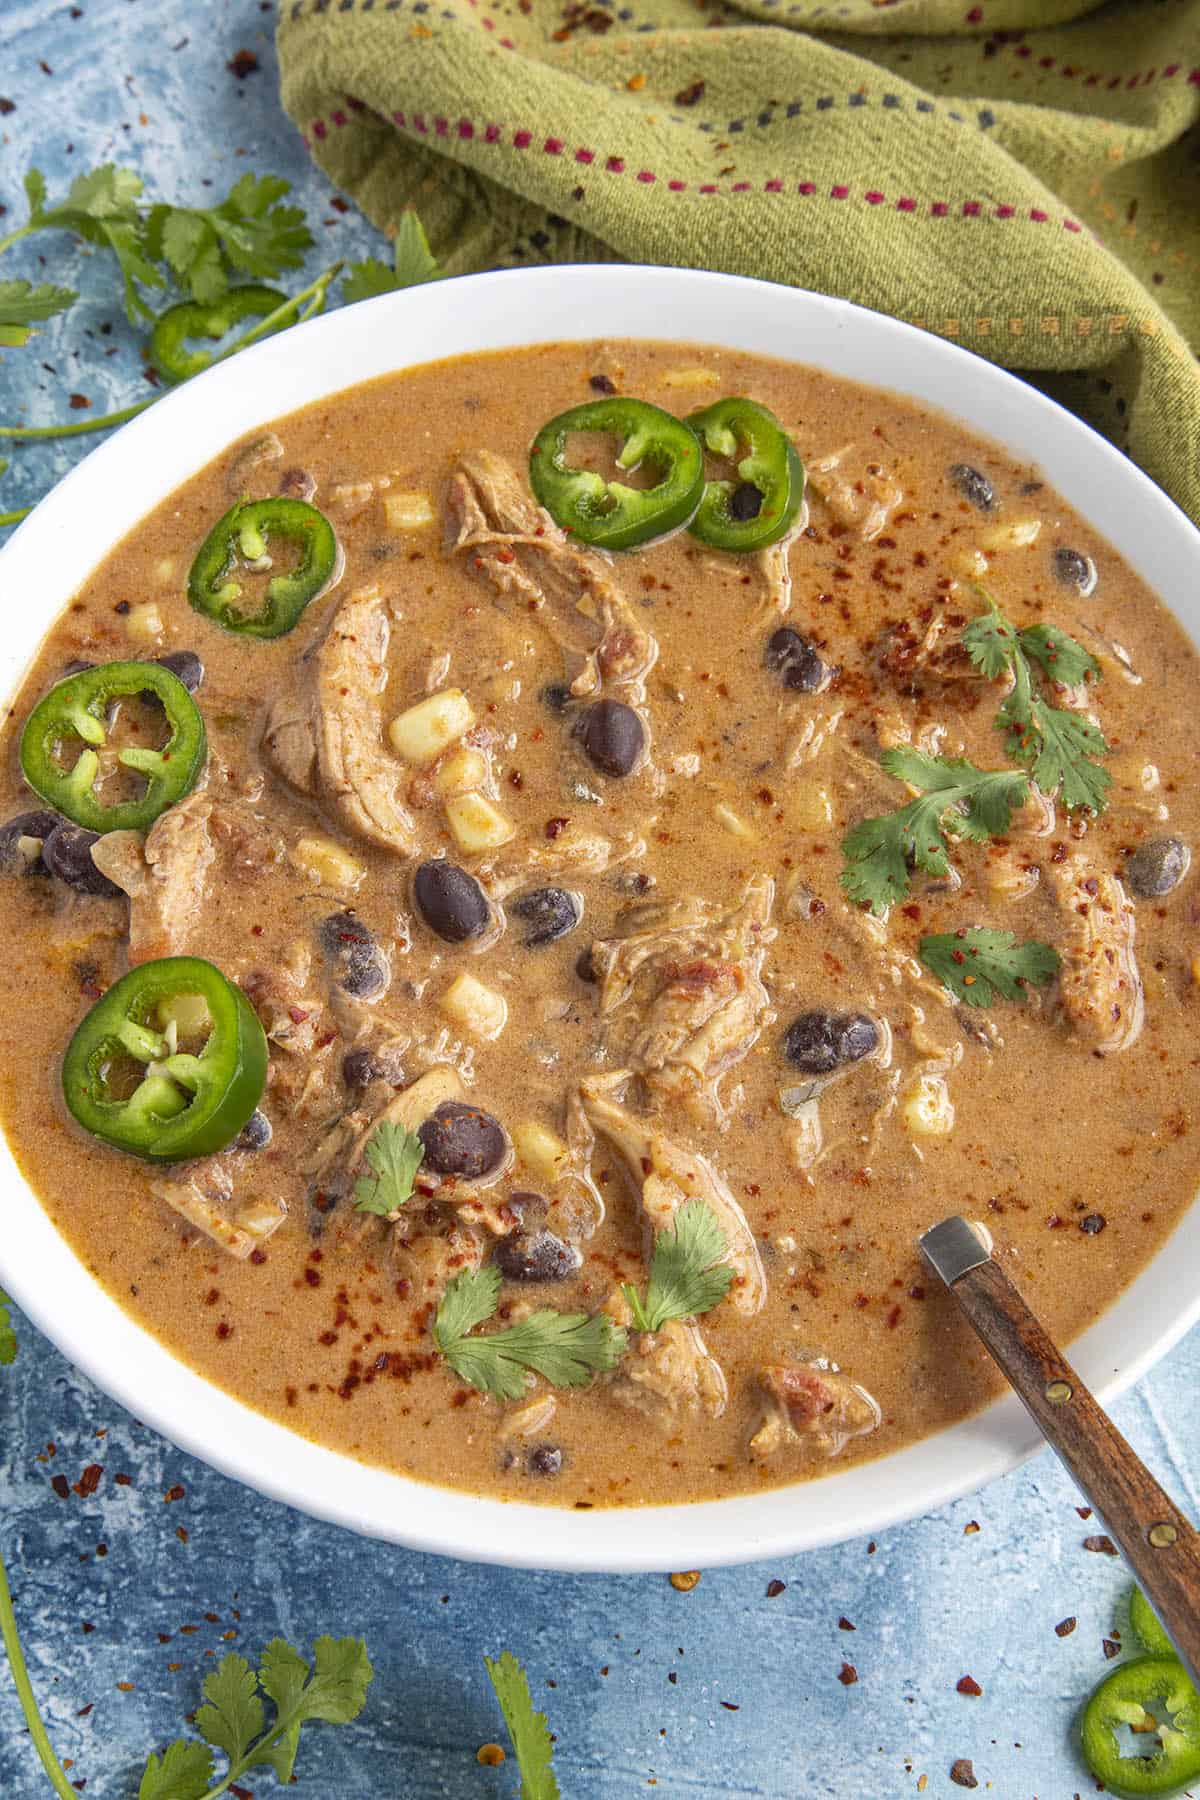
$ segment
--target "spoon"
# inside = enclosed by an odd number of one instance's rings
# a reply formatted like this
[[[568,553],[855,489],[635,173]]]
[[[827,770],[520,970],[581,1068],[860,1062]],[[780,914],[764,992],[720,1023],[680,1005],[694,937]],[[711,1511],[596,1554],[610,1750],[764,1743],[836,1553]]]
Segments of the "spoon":
[[[1200,1688],[1200,1535],[1151,1475],[1058,1349],[970,1223],[953,1215],[926,1232],[917,1244],[1082,1492],[1104,1521],[1172,1642],[1194,1685]]]

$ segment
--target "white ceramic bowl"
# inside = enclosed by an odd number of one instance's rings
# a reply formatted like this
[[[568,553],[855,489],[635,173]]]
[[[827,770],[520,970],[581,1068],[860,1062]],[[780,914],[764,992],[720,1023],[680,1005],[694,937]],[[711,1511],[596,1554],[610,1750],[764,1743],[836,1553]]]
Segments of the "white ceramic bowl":
[[[1049,482],[1094,523],[1198,637],[1200,533],[1146,476],[1073,417],[1008,374],[931,335],[834,299],[724,275],[642,267],[589,266],[489,274],[425,287],[332,313],[263,343],[166,396],[91,453],[39,506],[0,554],[0,692],[10,695],[55,616],[103,556],[141,517],[242,433],[357,382],[435,358],[539,342],[628,337],[686,340],[772,354],[902,393],[947,412],[1042,468]],[[417,1484],[319,1447],[260,1416],[199,1377],[129,1318],[88,1275],[26,1186],[6,1145],[0,1145],[0,1279],[29,1317],[100,1386],[183,1448],[266,1494],[358,1531],[421,1549],[513,1565],[617,1572],[701,1567],[778,1556],[871,1532],[946,1503],[1015,1467],[1040,1441],[1014,1398],[887,1458],[792,1487],[717,1502],[627,1511],[579,1512],[505,1503]],[[1142,1375],[1200,1316],[1200,1208],[1193,1208],[1147,1270],[1073,1347],[1077,1367],[1104,1400]]]

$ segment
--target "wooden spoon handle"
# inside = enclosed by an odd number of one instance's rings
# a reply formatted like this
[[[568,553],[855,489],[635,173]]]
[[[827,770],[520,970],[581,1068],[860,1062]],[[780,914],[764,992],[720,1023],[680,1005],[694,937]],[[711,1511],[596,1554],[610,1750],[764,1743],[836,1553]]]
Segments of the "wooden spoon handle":
[[[950,1287],[959,1306],[1090,1503],[1100,1513],[1180,1655],[1195,1686],[1200,1685],[1200,1535],[1171,1500],[1095,1400],[996,1261],[988,1259],[961,1275]]]

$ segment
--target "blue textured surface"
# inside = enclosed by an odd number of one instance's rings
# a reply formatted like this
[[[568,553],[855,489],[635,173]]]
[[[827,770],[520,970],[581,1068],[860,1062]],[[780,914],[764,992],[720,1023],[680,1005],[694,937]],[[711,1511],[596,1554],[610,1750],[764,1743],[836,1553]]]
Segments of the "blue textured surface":
[[[474,1751],[500,1731],[480,1657],[506,1646],[524,1659],[559,1740],[559,1773],[566,1800],[623,1800],[652,1786],[669,1795],[887,1800],[917,1792],[955,1796],[950,1763],[971,1757],[981,1789],[1007,1800],[1066,1800],[1095,1791],[1069,1744],[1076,1705],[1103,1667],[1102,1638],[1118,1626],[1125,1579],[1119,1562],[1086,1551],[1074,1488],[1047,1457],[975,1498],[883,1537],[779,1564],[706,1574],[694,1592],[680,1595],[661,1577],[608,1579],[519,1574],[445,1562],[366,1543],[265,1502],[179,1453],[110,1403],[28,1327],[18,1364],[0,1378],[0,1542],[9,1564],[32,1672],[58,1748],[85,1794],[120,1800],[135,1794],[141,1761],[197,1705],[199,1673],[231,1643],[251,1653],[278,1631],[302,1642],[325,1630],[366,1635],[378,1674],[366,1713],[349,1729],[312,1728],[300,1754],[301,1792],[325,1800],[396,1796],[513,1800],[515,1770],[479,1768]],[[290,175],[320,237],[310,273],[336,254],[379,253],[378,239],[353,213],[339,214],[276,102],[271,9],[247,0],[84,0],[77,6],[0,0],[0,92],[16,105],[0,119],[0,196],[20,219],[19,175],[36,160],[56,194],[76,171],[112,157],[135,166],[157,194],[192,198],[207,177],[222,191],[246,166]],[[6,258],[4,274],[35,272],[82,288],[87,301],[27,349],[0,357],[0,417],[38,423],[65,416],[68,391],[83,392],[98,412],[142,395],[140,344],[113,303],[111,265],[48,236]],[[1119,1422],[1162,1479],[1194,1510],[1200,1463],[1194,1428],[1200,1345],[1193,1337],[1116,1410]],[[0,1669],[0,1795],[21,1800],[49,1792],[23,1732],[7,1669]],[[0,487],[0,512],[34,499],[89,445],[17,450]],[[97,1462],[104,1470],[95,1496],[58,1498],[50,1481]],[[260,56],[261,69],[238,81],[225,65],[244,46]],[[983,1686],[981,1699],[955,1692],[964,1673]],[[844,1659],[858,1671],[854,1686],[838,1681]],[[1073,1615],[1078,1628],[1060,1639],[1055,1624]],[[274,1777],[254,1777],[257,1796],[273,1791]]]

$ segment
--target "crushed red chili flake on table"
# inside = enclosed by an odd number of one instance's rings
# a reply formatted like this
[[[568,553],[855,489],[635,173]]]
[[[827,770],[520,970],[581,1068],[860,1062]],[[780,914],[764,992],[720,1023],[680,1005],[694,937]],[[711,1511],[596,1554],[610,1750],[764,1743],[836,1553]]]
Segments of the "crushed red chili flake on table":
[[[740,1705],[723,1700],[719,1703],[724,1709],[732,1712],[736,1712],[740,1710]]]
[[[1060,1621],[1054,1628],[1057,1636],[1064,1638],[1072,1634],[1077,1626],[1077,1617],[1069,1616]]]
[[[186,1491],[182,1484],[175,1484],[164,1494],[164,1503],[171,1503],[184,1499]]]
[[[1081,1519],[1086,1520],[1092,1518],[1092,1508],[1085,1506],[1076,1506],[1075,1510]]]
[[[1106,1638],[1101,1641],[1105,1660],[1111,1660],[1120,1654],[1120,1644],[1112,1639]]]
[[[844,1631],[857,1631],[855,1626],[845,1615],[838,1618],[838,1628]]]
[[[963,1535],[972,1535],[978,1533],[981,1529],[980,1525],[975,1519],[967,1522],[963,1529]]]
[[[1087,1551],[1116,1557],[1119,1553],[1111,1538],[1106,1534],[1099,1534],[1087,1537],[1083,1541],[1083,1548]]]
[[[971,1697],[980,1697],[983,1691],[979,1683],[967,1673],[956,1682],[956,1691],[963,1695]]]
[[[89,409],[91,404],[90,399],[80,393],[74,392],[69,395],[69,404],[71,409],[78,410]]]
[[[976,1789],[979,1785],[971,1759],[959,1758],[952,1764],[949,1773],[951,1781],[964,1788]]]
[[[71,1489],[67,1477],[61,1474],[57,1474],[51,1478],[50,1485],[57,1496],[63,1500],[68,1500]]]
[[[783,1594],[786,1590],[787,1583],[777,1578],[769,1581],[766,1588],[766,1597],[771,1598],[776,1598]]]
[[[73,1491],[81,1498],[91,1497],[97,1491],[103,1472],[103,1466],[93,1463],[85,1467],[79,1480],[74,1484]]]
[[[243,80],[260,68],[258,56],[249,48],[242,48],[237,51],[227,64],[227,70],[239,80]]]
[[[502,1747],[495,1743],[485,1743],[478,1748],[476,1755],[477,1761],[480,1765],[490,1767],[499,1767],[506,1761],[506,1753]]]
[[[838,1677],[839,1682],[846,1686],[855,1685],[858,1681],[858,1674],[855,1666],[843,1660]]]

